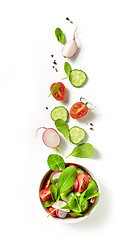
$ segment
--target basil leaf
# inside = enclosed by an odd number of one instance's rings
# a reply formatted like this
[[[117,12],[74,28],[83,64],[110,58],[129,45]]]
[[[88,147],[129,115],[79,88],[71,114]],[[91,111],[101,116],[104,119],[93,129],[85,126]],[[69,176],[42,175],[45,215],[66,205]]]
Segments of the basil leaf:
[[[55,31],[55,35],[57,39],[60,43],[65,43],[65,36],[61,29],[60,28],[56,28]]]
[[[50,154],[48,157],[47,162],[50,169],[55,172],[56,171],[62,170],[65,169],[65,164],[64,160],[60,155],[56,154]]]
[[[56,83],[57,84],[53,85],[52,90],[51,88],[50,95],[48,97],[52,96],[51,95],[56,93],[56,91],[57,93],[60,87],[60,84]]]
[[[61,196],[59,195],[66,191],[74,185],[77,173],[76,172],[76,168],[72,166],[71,166],[69,167],[68,167],[62,171],[58,180],[58,187],[59,197]]]
[[[71,68],[70,64],[67,62],[65,62],[64,66],[64,70],[67,76],[69,77],[70,76]]]
[[[44,201],[44,206],[47,207],[52,206],[53,202],[54,201],[50,200],[45,202]]]
[[[80,144],[74,148],[71,154],[66,157],[69,157],[70,156],[82,158],[88,158],[92,156],[93,154],[93,150],[94,150],[93,146],[89,143],[83,143],[81,144]]]
[[[64,120],[60,119],[58,119],[55,121],[55,125],[58,130],[59,131],[63,134],[66,139],[70,141],[69,134],[69,128],[67,124]]]
[[[50,185],[50,190],[53,202],[54,201],[55,202],[57,198],[57,189],[55,185],[53,184]]]

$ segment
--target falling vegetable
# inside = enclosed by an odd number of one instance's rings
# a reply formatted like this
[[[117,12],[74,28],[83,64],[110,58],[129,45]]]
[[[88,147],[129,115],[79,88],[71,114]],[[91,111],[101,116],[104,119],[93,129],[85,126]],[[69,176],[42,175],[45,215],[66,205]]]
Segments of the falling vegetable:
[[[64,57],[69,58],[73,57],[76,53],[78,48],[77,45],[76,41],[75,40],[75,35],[77,28],[75,30],[73,39],[68,41],[69,42],[66,42],[62,50],[62,53]]]
[[[58,145],[59,147],[60,141],[60,137],[58,133],[55,129],[51,128],[39,127],[41,128],[38,128],[36,132],[36,137],[37,135],[38,130],[42,129],[46,129],[45,130],[42,135],[42,139],[44,143],[47,147],[54,148],[57,150]]]

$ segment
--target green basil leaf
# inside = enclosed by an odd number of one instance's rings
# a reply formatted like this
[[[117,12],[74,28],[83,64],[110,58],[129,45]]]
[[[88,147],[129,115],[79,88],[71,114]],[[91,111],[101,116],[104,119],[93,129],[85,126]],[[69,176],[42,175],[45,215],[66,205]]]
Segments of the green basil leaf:
[[[61,29],[60,28],[56,28],[55,31],[55,35],[57,39],[60,43],[65,43],[65,36]]]
[[[70,64],[67,62],[65,62],[64,66],[64,70],[67,76],[69,77],[70,76],[71,68]]]
[[[58,185],[59,197],[61,196],[59,195],[66,191],[74,185],[77,173],[76,172],[76,168],[72,166],[71,166],[69,167],[68,167],[62,171],[58,180]]]
[[[44,206],[47,207],[48,207],[52,206],[53,202],[54,201],[51,200],[44,202]]]
[[[55,185],[53,184],[50,185],[50,190],[53,202],[54,200],[54,203],[57,199],[57,189]]]
[[[51,95],[56,93],[56,91],[57,93],[60,87],[60,84],[56,83],[57,84],[53,85],[52,90],[51,88],[50,95],[48,97],[52,96]]]
[[[93,146],[89,143],[83,143],[81,144],[80,144],[74,148],[71,154],[66,157],[69,157],[70,156],[82,158],[88,158],[92,156],[93,154],[93,150],[94,150]]]
[[[47,162],[50,169],[55,172],[56,171],[62,170],[65,169],[65,164],[64,160],[60,155],[56,154],[50,154],[48,157]]]
[[[67,124],[64,120],[60,119],[58,119],[55,121],[55,125],[58,130],[59,131],[63,134],[66,139],[70,141],[69,132],[69,128]]]

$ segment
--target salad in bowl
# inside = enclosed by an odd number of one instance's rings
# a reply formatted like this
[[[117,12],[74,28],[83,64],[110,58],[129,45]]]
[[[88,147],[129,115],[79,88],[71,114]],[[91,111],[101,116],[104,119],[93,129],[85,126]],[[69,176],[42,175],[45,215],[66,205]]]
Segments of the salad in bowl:
[[[41,203],[48,215],[46,216],[48,217],[50,216],[58,220],[62,220],[65,222],[71,223],[80,221],[86,218],[92,211],[97,204],[100,195],[99,190],[98,184],[95,180],[91,173],[84,167],[78,164],[69,163],[65,163],[63,159],[60,155],[56,154],[49,154],[47,162],[50,170],[46,173],[41,182],[39,190],[39,195]]]

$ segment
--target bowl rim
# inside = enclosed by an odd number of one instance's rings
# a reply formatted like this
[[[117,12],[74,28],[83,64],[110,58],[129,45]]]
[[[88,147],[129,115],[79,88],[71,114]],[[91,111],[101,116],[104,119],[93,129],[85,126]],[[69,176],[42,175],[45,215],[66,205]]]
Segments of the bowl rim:
[[[88,211],[89,212],[86,212],[84,216],[76,218],[64,218],[66,219],[56,218],[52,217],[53,220],[55,221],[59,221],[65,223],[75,223],[85,220],[95,209],[98,203],[100,196],[100,195],[96,197],[95,201],[91,207]],[[72,162],[67,162],[69,163],[65,163],[66,167],[71,164],[78,166],[78,168],[80,168],[84,170],[84,171],[90,175],[91,175],[92,179],[94,179],[96,181],[98,188],[100,194],[100,186],[96,178],[90,170],[84,166],[83,166],[80,164],[79,164]],[[43,185],[45,184],[46,179],[48,179],[50,175],[53,171],[49,169],[45,174],[42,179],[39,186],[39,192],[43,189]],[[39,197],[40,201],[43,208],[47,216],[48,216],[49,213],[46,207],[45,208],[43,202],[40,197],[39,195]]]

